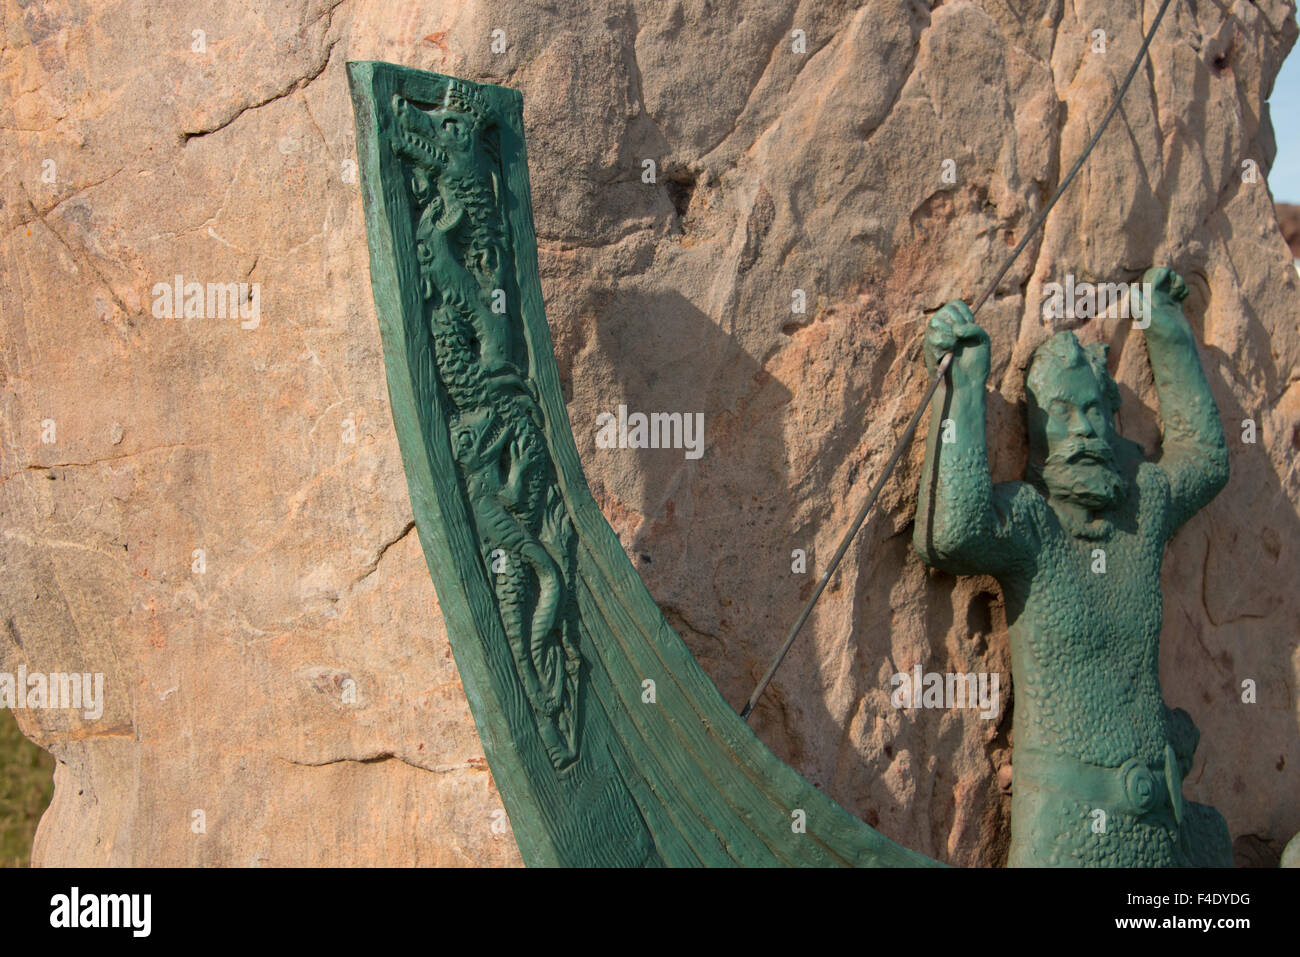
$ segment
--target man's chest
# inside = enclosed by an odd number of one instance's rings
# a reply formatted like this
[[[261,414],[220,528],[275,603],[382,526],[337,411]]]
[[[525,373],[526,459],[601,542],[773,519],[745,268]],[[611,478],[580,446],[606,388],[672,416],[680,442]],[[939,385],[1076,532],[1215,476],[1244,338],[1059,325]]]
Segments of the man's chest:
[[[1139,535],[1117,532],[1103,538],[1086,539],[1070,536],[1051,542],[1043,549],[1029,589],[1024,621],[1052,644],[1065,644],[1078,654],[1133,652],[1158,638],[1162,614],[1160,587],[1161,546]]]

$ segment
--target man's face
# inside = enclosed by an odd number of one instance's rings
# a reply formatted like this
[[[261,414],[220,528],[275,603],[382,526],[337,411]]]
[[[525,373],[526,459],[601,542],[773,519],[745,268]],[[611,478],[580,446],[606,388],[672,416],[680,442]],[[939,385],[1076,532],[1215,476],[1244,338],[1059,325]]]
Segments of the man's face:
[[[1118,503],[1123,491],[1123,480],[1116,468],[1113,445],[1114,433],[1101,389],[1090,367],[1083,362],[1066,366],[1056,363],[1048,382],[1036,389],[1035,400],[1039,407],[1047,454],[1042,473],[1050,496],[1081,505],[1093,511],[1103,511]]]

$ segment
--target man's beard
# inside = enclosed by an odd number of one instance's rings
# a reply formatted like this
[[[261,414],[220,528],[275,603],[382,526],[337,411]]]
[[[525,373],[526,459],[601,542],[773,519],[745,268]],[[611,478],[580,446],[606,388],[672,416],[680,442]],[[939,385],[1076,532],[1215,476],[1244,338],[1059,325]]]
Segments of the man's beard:
[[[1113,451],[1108,443],[1100,439],[1084,440],[1074,439],[1062,443],[1047,458],[1042,468],[1042,478],[1050,496],[1079,504],[1093,511],[1106,511],[1122,501],[1127,484],[1115,466]]]

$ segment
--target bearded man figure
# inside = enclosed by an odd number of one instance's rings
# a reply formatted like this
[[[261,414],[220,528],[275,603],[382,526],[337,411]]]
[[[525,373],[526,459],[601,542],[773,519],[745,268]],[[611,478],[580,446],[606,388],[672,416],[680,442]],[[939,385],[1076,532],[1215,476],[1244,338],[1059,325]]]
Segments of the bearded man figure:
[[[1191,768],[1198,733],[1187,712],[1165,706],[1158,679],[1158,645],[1162,622],[1161,567],[1165,542],[1227,484],[1228,459],[1223,429],[1180,304],[1188,292],[1181,278],[1165,267],[1145,274],[1150,301],[1136,303],[1146,319],[1145,339],[1163,420],[1162,456],[1148,463],[1141,447],[1117,434],[1118,387],[1107,371],[1105,345],[1081,346],[1072,332],[1059,332],[1035,351],[1026,379],[1029,449],[1026,481],[992,484],[985,448],[985,389],[990,367],[989,338],[962,302],[950,303],[930,321],[923,354],[932,376],[945,352],[955,353],[932,414],[913,542],[925,563],[956,575],[992,574],[1003,589],[1009,626],[1015,702],[1011,866],[1232,866],[1232,850],[1226,824],[1216,809],[1183,800],[1182,781]]]

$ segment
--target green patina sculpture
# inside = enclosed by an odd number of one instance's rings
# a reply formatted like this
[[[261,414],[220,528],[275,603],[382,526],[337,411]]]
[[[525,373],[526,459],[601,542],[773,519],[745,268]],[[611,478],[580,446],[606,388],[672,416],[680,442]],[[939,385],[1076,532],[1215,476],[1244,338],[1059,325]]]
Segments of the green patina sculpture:
[[[937,863],[898,846],[839,807],[771,753],[719,694],[654,603],[587,489],[567,417],[542,303],[523,137],[521,95],[512,90],[379,63],[349,63],[374,294],[383,342],[390,401],[419,533],[468,700],[524,860],[532,866],[793,865],[925,866]]]
[[[989,339],[962,303],[951,303],[930,320],[924,356],[932,373],[945,351],[955,356],[932,417],[913,544],[927,563],[954,574],[992,574],[1006,597],[1015,693],[1011,866],[1232,866],[1231,844],[1224,819],[1213,808],[1183,800],[1182,783],[1191,766],[1198,733],[1186,711],[1165,706],[1158,681],[1158,644],[1162,619],[1160,576],[1164,546],[1176,530],[1220,491],[1228,479],[1228,456],[1223,431],[1180,302],[1188,294],[1182,279],[1165,267],[1144,276],[1151,292],[1144,335],[1163,418],[1163,452],[1158,462],[1146,462],[1141,447],[1117,434],[1113,425],[1120,394],[1106,367],[1106,347],[1080,344],[1072,332],[1059,332],[1035,351],[1027,376],[1029,460],[1025,482],[992,483],[985,449],[985,388],[990,366]]]
[[[521,96],[513,90],[377,63],[350,63],[372,280],[384,347],[390,400],[418,529],[471,709],[524,859],[542,865],[934,865],[859,822],[771,754],[720,695],[655,605],[587,489],[568,421],[541,299],[523,136]],[[1029,377],[1031,453],[1028,483],[991,484],[984,446],[984,390],[989,364],[987,338],[961,304],[951,304],[932,321],[925,351],[932,370],[943,351],[956,349],[951,375],[933,419],[915,541],[926,561],[958,574],[995,574],[1008,597],[1017,697],[1012,865],[1230,863],[1226,829],[1216,811],[1181,799],[1197,736],[1188,714],[1163,706],[1155,666],[1161,614],[1159,575],[1163,544],[1227,479],[1227,451],[1179,301],[1186,290],[1172,272],[1157,271],[1147,343],[1165,416],[1165,456],[1155,465],[1112,430],[1118,395],[1101,351],[1062,333],[1037,352]],[[1095,827],[1098,808],[1108,815],[1104,832]],[[941,442],[949,419],[954,442]]]

